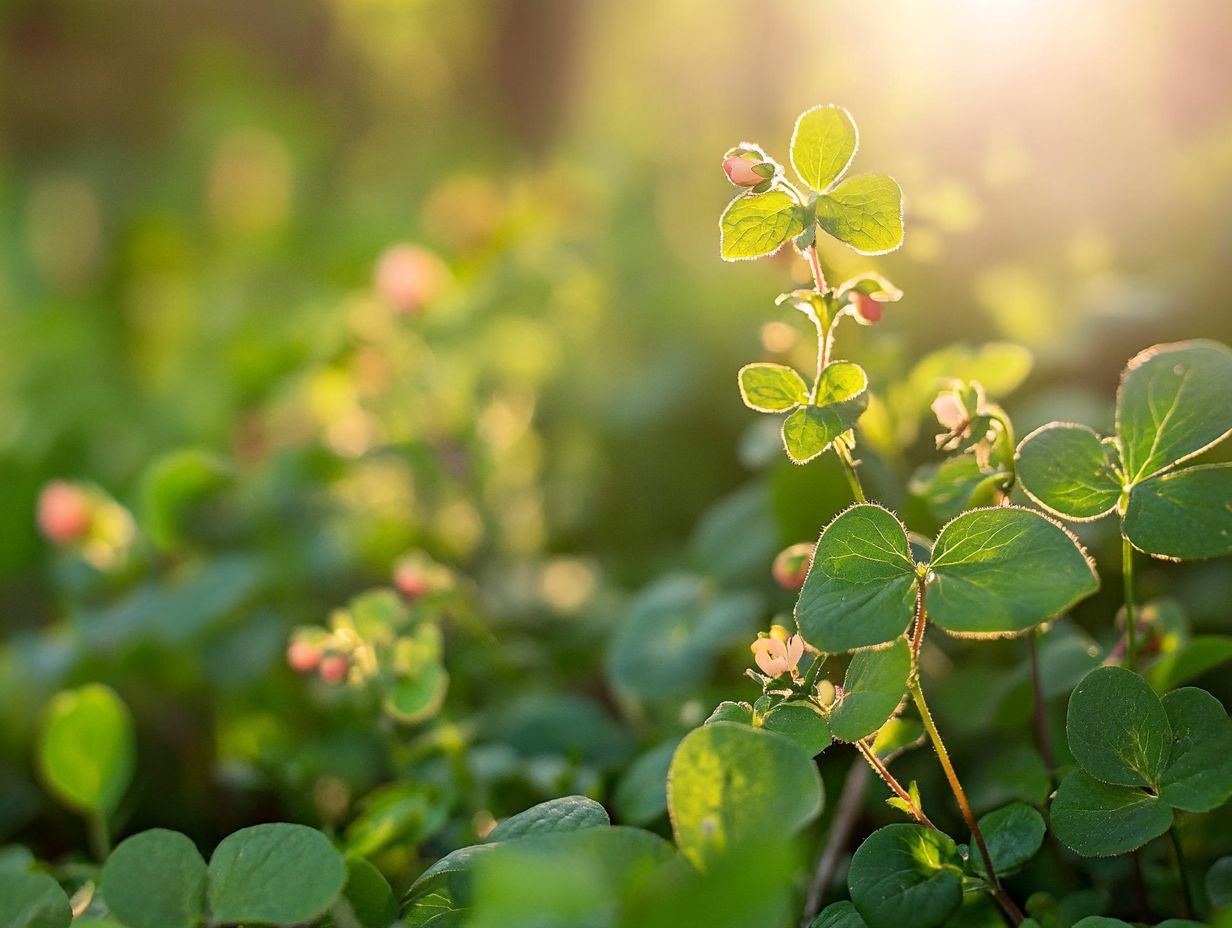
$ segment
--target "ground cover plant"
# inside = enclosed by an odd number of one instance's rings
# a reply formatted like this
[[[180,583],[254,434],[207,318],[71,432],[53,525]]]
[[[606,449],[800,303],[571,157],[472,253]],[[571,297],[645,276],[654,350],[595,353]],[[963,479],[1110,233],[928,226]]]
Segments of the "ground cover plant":
[[[497,182],[442,155],[363,183],[389,139],[347,139],[346,163],[292,184],[275,137],[245,128],[222,136],[204,191],[207,233],[175,195],[177,167],[156,180],[95,292],[68,281],[42,311],[70,313],[14,354],[12,380],[55,399],[0,429],[1,510],[22,526],[0,542],[0,928],[553,928],[903,928],[1232,926],[1232,722],[1226,713],[1232,537],[1232,355],[1220,326],[1179,310],[1129,348],[1079,397],[1032,374],[1040,362],[1005,331],[938,309],[965,285],[956,271],[899,250],[963,197],[941,196],[909,151],[838,103],[823,102],[719,156],[673,163],[661,183],[586,149],[564,168],[538,148]],[[134,338],[116,351],[127,374],[47,387],[54,372],[103,355],[104,326],[71,317],[73,300],[113,301],[120,280]],[[89,196],[65,180],[31,194],[35,231],[67,256]],[[187,120],[188,139],[250,107],[272,106],[308,153],[327,145],[286,102],[244,101],[224,75],[222,93]],[[715,205],[698,279],[665,284],[693,244],[677,223],[692,183]],[[390,200],[399,177],[426,203],[421,237],[374,218]],[[356,195],[279,233],[279,210],[336,182]],[[1050,335],[1079,367],[1097,352],[1049,315]],[[383,67],[406,56],[406,34],[373,30]],[[627,212],[659,222],[612,258]],[[454,141],[463,165],[489,128],[469,124]],[[39,293],[25,275],[0,273],[0,293]],[[233,311],[274,291],[282,316]],[[196,291],[214,294],[200,318],[185,306]]]

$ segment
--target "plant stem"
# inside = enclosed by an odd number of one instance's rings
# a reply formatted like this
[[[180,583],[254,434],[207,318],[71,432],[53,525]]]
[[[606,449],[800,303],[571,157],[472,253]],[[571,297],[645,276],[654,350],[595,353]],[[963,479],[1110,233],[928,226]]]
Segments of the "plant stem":
[[[840,437],[834,441],[834,447],[837,455],[844,468],[845,475],[854,499],[858,503],[865,503],[867,500],[852,457],[844,441]]]
[[[1126,615],[1126,630],[1127,636],[1126,667],[1132,671],[1136,669],[1136,623],[1133,581],[1133,548],[1128,538],[1122,535],[1123,574]]]
[[[972,811],[965,792],[959,780],[946,748],[929,710],[917,674],[910,679],[909,689],[924,726],[930,738],[962,814],[970,830],[980,853],[989,881],[989,891],[1009,917],[1014,925],[1019,925],[1025,917],[1003,888],[997,875],[983,835]]]
[[[111,854],[111,842],[109,830],[105,817],[102,813],[97,811],[87,814],[87,825],[88,839],[92,852],[101,864]]]
[[[872,750],[864,740],[856,742],[856,746],[869,765],[895,794],[908,805],[910,814],[922,825],[935,830],[939,830],[916,803],[909,792],[904,788]]]
[[[816,288],[819,293],[824,294],[828,291],[825,278],[821,266],[817,249],[815,242],[807,250],[807,254]]]
[[[1180,839],[1175,824],[1169,828],[1169,835],[1175,855],[1175,862],[1182,890],[1184,907],[1182,914],[1187,918],[1194,918],[1194,897]]]
[[[842,852],[858,819],[869,781],[869,767],[856,759],[847,773],[837,807],[826,836],[825,844],[820,856],[810,885],[801,923],[801,928],[809,928],[821,908],[827,888],[832,880]]]
[[[1027,635],[1034,705],[1034,725],[1037,748],[1046,766],[1051,785],[1056,788],[1055,771],[1055,761],[1047,722],[1046,707],[1040,675],[1038,652],[1038,638],[1041,632],[1037,628]]]

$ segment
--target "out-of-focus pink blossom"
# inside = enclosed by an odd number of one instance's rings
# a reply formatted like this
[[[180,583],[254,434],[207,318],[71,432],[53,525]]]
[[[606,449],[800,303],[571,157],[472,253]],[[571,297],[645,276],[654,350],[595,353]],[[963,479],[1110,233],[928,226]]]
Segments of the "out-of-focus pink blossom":
[[[39,496],[37,506],[37,524],[44,537],[55,544],[64,545],[79,541],[89,532],[92,519],[92,507],[87,493],[71,483],[56,480],[45,485]]]
[[[323,657],[320,661],[318,673],[325,682],[332,684],[338,684],[345,678],[349,669],[350,663],[347,656],[336,654]]]
[[[318,647],[302,639],[295,639],[290,643],[287,653],[287,660],[290,667],[299,673],[306,673],[315,670],[322,663],[322,653]]]
[[[400,244],[389,247],[379,258],[375,271],[375,288],[381,299],[399,312],[416,313],[438,293],[445,278],[445,269],[439,258],[427,249],[411,244]]]

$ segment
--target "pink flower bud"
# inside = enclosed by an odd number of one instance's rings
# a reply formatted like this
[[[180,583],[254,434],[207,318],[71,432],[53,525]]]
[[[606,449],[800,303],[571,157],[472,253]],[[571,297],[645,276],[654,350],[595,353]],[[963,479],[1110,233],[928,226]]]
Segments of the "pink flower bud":
[[[734,185],[742,187],[753,187],[767,179],[753,170],[760,163],[740,157],[728,157],[723,160],[723,168],[728,178]]]
[[[64,545],[81,540],[89,531],[92,519],[92,508],[87,494],[78,487],[64,481],[51,481],[42,489],[37,502],[37,524],[44,537],[55,544]]]
[[[349,670],[349,660],[345,655],[334,654],[321,658],[319,666],[319,676],[326,682],[330,684],[337,684],[344,680]]]
[[[419,564],[409,560],[397,565],[394,576],[394,584],[399,591],[409,599],[416,600],[425,595],[429,590],[429,584],[427,575]]]
[[[290,643],[287,653],[287,660],[290,667],[299,673],[306,673],[315,670],[322,663],[322,654],[319,648],[309,642],[302,639],[295,639]]]
[[[947,391],[939,394],[931,404],[931,409],[942,427],[951,431],[961,428],[969,419],[969,415],[961,399],[953,391]]]
[[[854,296],[852,303],[857,320],[863,324],[870,325],[882,321],[884,310],[882,304],[865,294],[857,292]]]
[[[444,266],[435,255],[423,248],[409,244],[400,244],[389,247],[381,256],[375,270],[375,287],[381,299],[397,311],[410,314],[417,312],[438,293],[445,276]]]
[[[813,543],[806,542],[793,545],[781,551],[776,557],[772,566],[772,574],[776,582],[785,589],[798,590],[803,586],[814,547]]]

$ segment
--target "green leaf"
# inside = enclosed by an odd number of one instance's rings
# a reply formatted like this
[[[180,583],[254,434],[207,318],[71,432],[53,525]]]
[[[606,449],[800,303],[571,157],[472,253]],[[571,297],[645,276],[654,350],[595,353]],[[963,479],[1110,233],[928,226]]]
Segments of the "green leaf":
[[[811,924],[810,928],[868,928],[867,924],[851,902],[844,900],[830,905],[821,911]]]
[[[940,522],[948,521],[968,508],[994,505],[1012,477],[1007,471],[984,472],[973,454],[957,454],[937,464],[928,464],[917,469],[909,484],[909,492],[926,504],[931,515]]]
[[[855,742],[877,731],[896,711],[903,698],[911,665],[910,647],[905,638],[899,638],[888,648],[860,652],[854,655],[848,667],[843,686],[843,698],[831,709],[830,726],[835,738],[849,742]]]
[[[1173,733],[1163,705],[1142,677],[1124,668],[1105,666],[1091,671],[1079,684],[1070,697],[1066,726],[1069,749],[1081,767],[1090,775],[1106,783],[1123,786],[1157,786],[1168,759]]]
[[[446,823],[447,807],[436,788],[427,784],[412,782],[394,782],[378,788],[363,798],[361,812],[346,829],[345,846],[349,854],[365,857],[373,856],[394,845],[414,845],[438,831]]]
[[[818,389],[815,405],[824,407],[851,403],[864,395],[868,387],[868,377],[861,365],[848,361],[833,361],[824,368],[818,383]],[[853,425],[858,417],[858,412],[848,426]],[[858,410],[863,411],[864,405],[860,405]]]
[[[881,828],[864,841],[852,857],[848,875],[848,887],[853,904],[870,928],[902,928],[905,924],[917,928],[934,928],[943,924],[961,906],[963,893],[961,871],[963,862],[953,841],[943,833],[914,824],[895,824]]]
[[[1051,805],[1051,826],[1058,839],[1079,854],[1088,857],[1100,857],[1120,855],[1135,849],[1167,831],[1173,820],[1173,812],[1166,802],[1139,789],[1102,783],[1083,771],[1078,770],[1069,774],[1061,783]]]
[[[846,109],[832,104],[818,106],[804,112],[797,118],[790,145],[790,157],[793,167],[802,180],[816,192],[824,192],[847,170],[858,148],[858,132],[854,121]]]
[[[771,710],[764,719],[763,727],[767,730],[781,734],[789,738],[802,748],[811,757],[816,756],[833,742],[830,727],[825,717],[810,701],[788,701],[780,704]]]
[[[54,697],[46,712],[38,749],[39,768],[48,790],[63,804],[77,811],[107,816],[114,811],[130,782],[135,762],[133,723],[127,708],[113,690],[100,684],[90,684],[79,689],[61,692]]]
[[[1232,408],[1226,400],[1232,393],[1232,350],[1217,342],[1198,340],[1151,347],[1129,361],[1117,395],[1117,431],[1121,444],[1127,484],[1131,486],[1218,443],[1232,431]]]
[[[1087,916],[1074,923],[1073,928],[1135,928],[1130,924],[1118,919],[1100,916]]]
[[[610,825],[610,818],[602,805],[588,797],[573,795],[546,801],[508,818],[497,825],[487,837],[487,842],[492,843],[541,833],[572,831]]]
[[[236,832],[219,843],[209,863],[209,906],[213,921],[221,923],[252,923],[262,925],[294,925],[310,921],[325,912],[339,896],[347,879],[347,869],[344,859],[321,832],[302,825],[283,823],[256,825]]]
[[[1037,810],[1022,802],[1015,802],[980,817],[978,825],[983,834],[995,869],[1001,875],[1022,866],[1037,853],[1044,839],[1046,828],[1043,818]]]
[[[729,721],[748,725],[752,725],[752,707],[749,703],[726,700],[718,705],[703,724],[708,725],[722,721]]]
[[[786,418],[782,430],[784,446],[792,462],[803,464],[817,457],[839,436],[853,427],[867,407],[867,375],[859,365],[844,360],[830,364],[824,369],[818,383],[816,403],[799,407]]]
[[[773,189],[765,193],[741,195],[732,200],[720,218],[721,242],[721,256],[728,261],[754,258],[774,253],[788,240],[803,231],[806,225],[806,211],[799,207],[790,195],[779,189]]]
[[[1137,548],[1153,555],[1178,560],[1192,560],[1232,554],[1232,462],[1194,467],[1155,476],[1134,486],[1130,492],[1123,523],[1123,532]]]
[[[1172,806],[1190,812],[1208,812],[1224,804],[1232,795],[1232,722],[1219,700],[1200,688],[1186,687],[1167,694],[1161,699],[1172,729],[1172,742],[1168,762],[1160,781],[1160,796]]]
[[[717,722],[692,731],[681,743],[672,761],[667,787],[669,811],[677,845],[693,863],[703,869],[728,849],[756,839],[786,838],[817,815],[822,805],[822,783],[810,756],[785,736],[729,722]]]
[[[101,872],[100,889],[111,915],[133,928],[192,928],[203,921],[207,870],[205,862],[194,843],[181,833],[162,829],[152,829],[133,836],[120,843],[108,858]]]
[[[398,904],[389,883],[377,868],[362,857],[347,858],[347,878],[342,898],[334,905],[346,907],[357,928],[390,928],[398,915]]]
[[[1038,429],[1023,439],[1016,452],[1016,472],[1021,485],[1032,500],[1053,514],[1074,521],[1084,521],[1098,518],[1115,509],[1122,490],[1108,448],[1094,431],[1084,426],[1066,423],[1051,423]]]
[[[484,843],[460,848],[439,859],[418,876],[404,897],[404,903],[419,901],[435,895],[448,897],[450,906],[455,909],[468,904],[474,867],[477,860],[497,848],[498,844]]]
[[[671,739],[655,746],[638,757],[627,769],[617,784],[613,796],[613,803],[619,820],[627,824],[642,826],[648,825],[667,813],[666,782],[672,758],[680,739]]]
[[[888,253],[901,246],[903,239],[903,217],[902,192],[897,182],[887,175],[862,174],[847,178],[817,199],[816,208],[817,222],[824,231],[848,245],[861,254],[872,255]]]
[[[1208,871],[1205,880],[1205,888],[1207,897],[1211,905],[1216,908],[1225,908],[1232,907],[1232,856],[1224,856],[1217,860]]]
[[[801,376],[792,368],[775,363],[756,363],[747,365],[741,369],[738,376],[741,396],[746,406],[756,411],[769,413],[786,411],[809,401],[809,388]]]
[[[168,548],[190,538],[209,517],[201,511],[217,493],[232,482],[235,472],[225,459],[211,451],[195,448],[177,449],[163,455],[150,464],[141,479],[142,515],[146,533],[157,547]]]
[[[8,928],[68,928],[73,917],[68,898],[56,881],[46,874],[3,870],[0,874],[0,924]]]
[[[838,652],[887,643],[902,635],[914,615],[917,573],[904,527],[891,512],[874,504],[857,504],[836,517],[822,532],[794,614],[804,639],[823,651]]]
[[[1210,635],[1195,637],[1178,645],[1175,649],[1164,654],[1147,669],[1145,677],[1156,692],[1162,694],[1198,677],[1212,669],[1232,660],[1232,637]]]
[[[1018,507],[1001,506],[964,512],[946,525],[939,534],[933,548],[927,592],[927,611],[934,622],[953,634],[974,636],[997,635],[1022,631],[1058,615],[1098,589],[1098,578],[1082,547],[1064,528],[1038,513]]]

